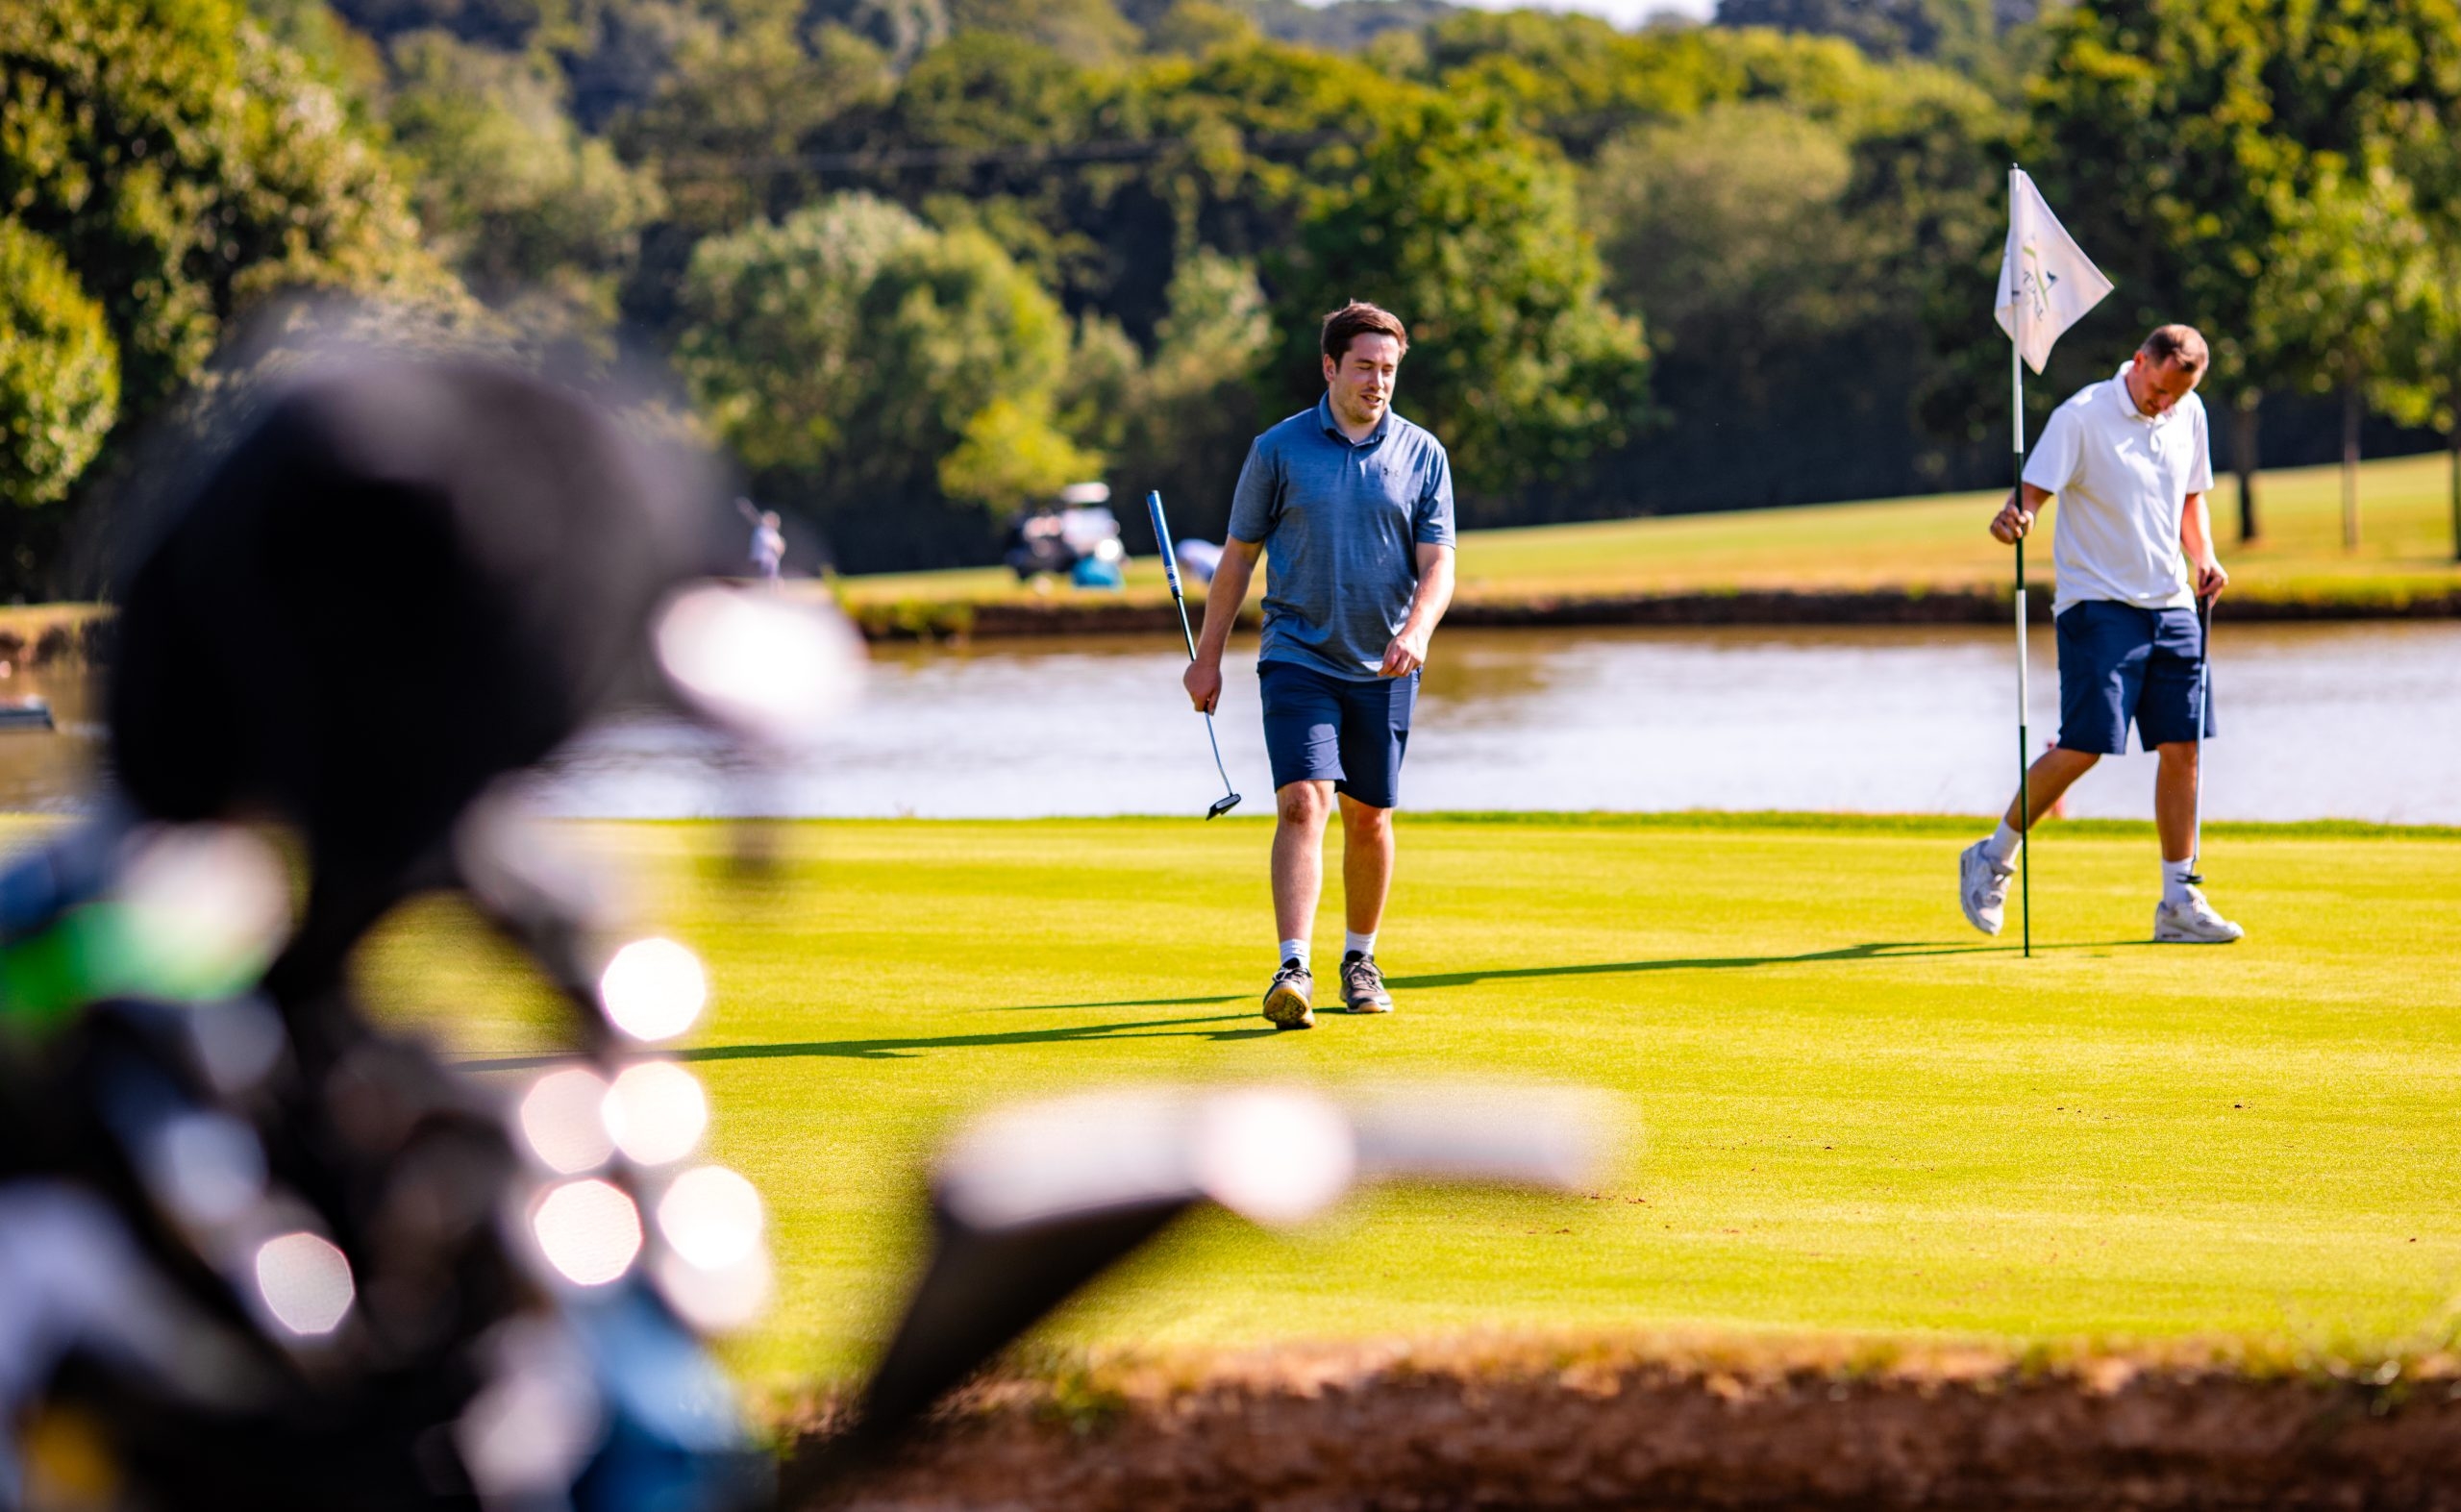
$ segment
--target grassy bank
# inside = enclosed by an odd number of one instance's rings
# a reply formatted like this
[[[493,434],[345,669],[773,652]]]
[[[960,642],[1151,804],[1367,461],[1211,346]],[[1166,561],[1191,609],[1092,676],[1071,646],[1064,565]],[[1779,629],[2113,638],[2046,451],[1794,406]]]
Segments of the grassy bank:
[[[2066,1341],[2223,1340],[2277,1351],[2416,1348],[2448,1336],[2461,1265],[2450,1116],[2461,1070],[2449,942],[2461,922],[2461,835],[2250,826],[2216,830],[2207,857],[2216,896],[2252,933],[2225,951],[2149,947],[2153,852],[2142,826],[2051,831],[2035,857],[2036,958],[1966,930],[1951,891],[1959,823],[1695,817],[1405,821],[1403,868],[1382,950],[1402,1010],[1277,1036],[1254,1013],[1269,954],[1265,822],[808,823],[783,828],[782,867],[761,882],[728,880],[717,829],[686,824],[588,826],[575,837],[645,877],[657,913],[708,954],[720,997],[697,1058],[717,1104],[716,1148],[768,1194],[783,1282],[779,1311],[739,1358],[758,1383],[844,1375],[861,1361],[911,1255],[918,1162],[954,1119],[988,1103],[1132,1079],[1541,1078],[1604,1086],[1623,1100],[1626,1144],[1613,1174],[1587,1197],[1387,1191],[1294,1238],[1201,1221],[1058,1323],[1062,1344],[1199,1348],[1529,1328],[1983,1340],[2019,1349]],[[484,989],[479,931],[436,911],[406,916],[378,954],[400,1011],[441,1019],[472,1056],[520,1055],[542,1045],[520,1002]]]
[[[1466,533],[1460,549],[1461,603],[1503,607],[1565,598],[1756,593],[1963,593],[2005,590],[2012,555],[1982,529],[2000,494],[1979,493]],[[2412,600],[2461,592],[2461,567],[2454,564],[2446,459],[2433,455],[2367,463],[2361,473],[2362,545],[2349,553],[2341,546],[2338,469],[2315,468],[2267,473],[2258,480],[2265,536],[2225,550],[2239,602],[2384,609]],[[1157,561],[1133,562],[1126,594],[1021,586],[1004,568],[862,576],[837,580],[840,601],[876,629],[961,629],[972,610],[994,607],[1168,603]],[[2236,483],[2225,479],[2214,495],[2217,529],[2226,541],[2236,537]],[[2028,567],[2050,581],[2049,551],[2038,550]]]

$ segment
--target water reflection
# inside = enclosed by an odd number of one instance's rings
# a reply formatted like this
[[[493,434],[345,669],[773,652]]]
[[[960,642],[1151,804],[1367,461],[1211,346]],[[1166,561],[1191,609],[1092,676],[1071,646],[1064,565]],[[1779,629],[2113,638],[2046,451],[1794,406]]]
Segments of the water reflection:
[[[39,669],[0,665],[0,698],[13,700],[39,696],[51,703],[56,728],[53,731],[0,730],[0,810],[58,812],[74,808],[90,784],[105,745],[99,682],[77,663],[54,663]]]
[[[1984,812],[2004,803],[2015,761],[2009,632],[1976,628],[1443,632],[1428,674],[1404,785],[1414,808],[1669,809],[1703,807]],[[1201,724],[1178,689],[1183,652],[1162,638],[989,644],[969,649],[880,648],[868,701],[807,754],[780,770],[746,770],[705,733],[647,718],[602,731],[559,756],[535,790],[541,806],[563,815],[665,817],[729,813],[940,817],[1201,813],[1218,792]],[[2208,751],[2207,812],[2222,818],[2356,817],[2393,822],[2461,822],[2461,625],[2228,626],[2217,629],[2216,688],[2224,735]],[[62,711],[62,735],[0,735],[0,805],[56,808],[71,801],[96,742],[92,695],[81,680],[53,678],[39,685]],[[1219,729],[1233,781],[1255,807],[1269,789],[1254,669],[1242,655],[1230,667]],[[2150,813],[2151,757],[2106,760],[2071,794],[2071,813],[2141,817]],[[2058,722],[2052,636],[2039,627],[2033,641],[2036,745],[2049,740]]]

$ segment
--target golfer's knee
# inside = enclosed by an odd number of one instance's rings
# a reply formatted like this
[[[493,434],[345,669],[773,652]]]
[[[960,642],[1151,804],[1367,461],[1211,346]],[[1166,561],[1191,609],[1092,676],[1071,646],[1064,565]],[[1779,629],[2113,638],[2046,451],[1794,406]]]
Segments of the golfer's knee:
[[[2192,742],[2164,742],[2157,747],[2158,759],[2165,765],[2191,770],[2198,766],[2200,754],[2197,744]]]
[[[1277,793],[1277,804],[1280,822],[1294,826],[1321,826],[1327,817],[1332,802],[1331,784],[1304,781],[1287,784]]]
[[[1390,832],[1392,810],[1344,799],[1341,807],[1346,835],[1355,839],[1379,838]]]

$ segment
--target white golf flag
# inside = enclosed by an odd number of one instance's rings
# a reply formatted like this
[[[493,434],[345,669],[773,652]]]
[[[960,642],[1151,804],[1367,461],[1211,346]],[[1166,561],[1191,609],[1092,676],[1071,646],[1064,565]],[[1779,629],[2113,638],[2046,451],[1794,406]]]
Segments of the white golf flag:
[[[2032,370],[2042,373],[2055,340],[2113,289],[2113,285],[2079,249],[2061,225],[2026,173],[2011,169],[2011,216],[1997,297],[1996,316]]]

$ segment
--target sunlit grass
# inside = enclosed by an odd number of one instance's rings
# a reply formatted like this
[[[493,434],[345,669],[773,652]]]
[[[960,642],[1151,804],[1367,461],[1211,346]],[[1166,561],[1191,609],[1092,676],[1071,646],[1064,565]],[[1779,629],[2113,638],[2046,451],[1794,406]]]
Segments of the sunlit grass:
[[[715,1095],[717,1153],[758,1180],[771,1205],[783,1286],[778,1313],[737,1356],[758,1381],[846,1374],[864,1356],[912,1253],[919,1164],[956,1119],[991,1103],[1130,1080],[1545,1078],[1607,1087],[1621,1100],[1623,1150],[1592,1195],[1389,1191],[1296,1236],[1200,1222],[1056,1326],[1069,1343],[1184,1345],[1451,1334],[1488,1327],[1653,1328],[2042,1342],[2218,1339],[2289,1349],[2400,1347],[2444,1326],[2460,1280],[2460,1001],[2449,943],[2461,926],[2461,834],[2217,826],[2205,857],[2215,897],[2251,934],[2226,950],[2149,946],[2155,854],[2145,827],[2106,824],[2047,830],[2034,864],[2035,958],[1964,926],[1951,888],[1967,821],[1405,817],[1401,873],[1382,947],[1401,1011],[1277,1036],[1255,1014],[1271,950],[1263,820],[788,825],[777,871],[732,880],[713,826],[590,825],[574,838],[645,880],[653,913],[708,954],[719,996],[696,1063]],[[539,1000],[491,987],[473,925],[431,908],[405,921],[370,958],[385,997],[479,1056],[537,1049]],[[1318,948],[1337,948],[1339,920],[1328,907]]]

